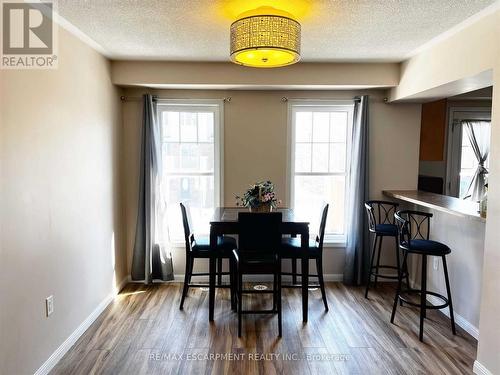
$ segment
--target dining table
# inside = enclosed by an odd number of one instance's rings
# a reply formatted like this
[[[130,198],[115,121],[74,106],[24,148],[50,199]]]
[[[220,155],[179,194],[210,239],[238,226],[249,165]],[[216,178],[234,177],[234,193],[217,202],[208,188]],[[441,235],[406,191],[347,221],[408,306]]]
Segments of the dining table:
[[[216,278],[216,266],[217,254],[216,250],[217,238],[224,235],[238,235],[239,230],[238,223],[238,212],[248,212],[248,208],[239,208],[217,207],[210,222],[210,253],[212,254],[209,258],[209,321],[213,321],[214,317]],[[300,236],[301,242],[302,302],[303,322],[307,322],[308,318],[308,287],[309,263],[308,259],[309,239],[309,222],[298,216],[293,209],[286,208],[274,209],[274,211],[282,213],[282,218],[281,231],[282,235]]]

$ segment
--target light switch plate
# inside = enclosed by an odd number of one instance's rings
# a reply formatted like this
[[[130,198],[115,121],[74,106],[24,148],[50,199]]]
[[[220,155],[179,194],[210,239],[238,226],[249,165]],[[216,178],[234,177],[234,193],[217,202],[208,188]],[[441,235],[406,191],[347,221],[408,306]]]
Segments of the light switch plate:
[[[54,311],[54,302],[53,297],[51,294],[50,296],[46,298],[46,316],[49,317]]]

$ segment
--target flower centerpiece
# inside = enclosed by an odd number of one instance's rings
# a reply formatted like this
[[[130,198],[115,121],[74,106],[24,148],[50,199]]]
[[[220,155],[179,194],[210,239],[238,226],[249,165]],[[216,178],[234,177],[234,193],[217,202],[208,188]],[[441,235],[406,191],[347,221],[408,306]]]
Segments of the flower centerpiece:
[[[264,182],[259,182],[252,185],[250,187],[242,196],[236,196],[236,205],[241,206],[248,207],[251,212],[269,212],[279,204],[282,202],[277,199],[274,190],[274,184],[270,181],[266,181]]]

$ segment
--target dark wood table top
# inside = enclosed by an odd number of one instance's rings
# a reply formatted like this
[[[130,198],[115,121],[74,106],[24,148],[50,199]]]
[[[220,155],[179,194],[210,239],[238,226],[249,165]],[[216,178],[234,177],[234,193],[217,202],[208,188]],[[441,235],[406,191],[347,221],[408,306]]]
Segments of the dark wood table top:
[[[214,214],[210,222],[211,223],[237,222],[239,212],[249,212],[248,208],[240,207],[241,208],[227,207],[218,207],[214,210]],[[293,223],[306,225],[310,224],[308,220],[296,214],[292,209],[286,208],[280,208],[272,211],[275,212],[282,212],[282,221],[285,223]]]

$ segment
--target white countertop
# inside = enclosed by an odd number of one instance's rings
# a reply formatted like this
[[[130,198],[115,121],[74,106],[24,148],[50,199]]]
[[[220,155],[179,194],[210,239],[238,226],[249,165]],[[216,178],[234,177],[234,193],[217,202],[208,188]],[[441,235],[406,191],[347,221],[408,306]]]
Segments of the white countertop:
[[[478,211],[478,204],[473,202],[467,201],[457,198],[439,194],[415,190],[384,190],[383,193],[385,196],[408,202],[433,209],[454,215],[476,220],[486,223],[486,219],[481,217]]]

